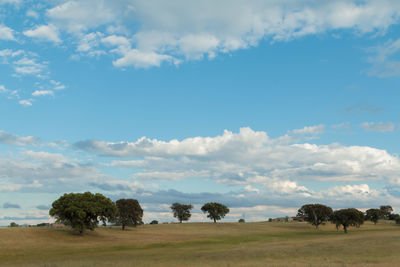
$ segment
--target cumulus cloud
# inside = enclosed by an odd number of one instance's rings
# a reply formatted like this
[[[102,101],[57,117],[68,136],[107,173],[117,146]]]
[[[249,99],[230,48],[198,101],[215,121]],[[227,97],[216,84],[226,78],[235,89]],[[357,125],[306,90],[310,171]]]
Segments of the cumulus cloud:
[[[112,162],[112,166],[126,167],[139,170],[132,177],[144,179],[161,179],[170,180],[183,179],[187,177],[209,177],[221,182],[232,183],[245,183],[265,177],[269,183],[276,178],[285,180],[296,179],[327,181],[347,181],[374,180],[396,176],[400,166],[399,159],[383,150],[369,147],[353,146],[343,146],[338,144],[324,145],[318,145],[306,143],[300,144],[288,144],[282,145],[269,138],[266,132],[256,132],[248,128],[243,128],[237,133],[225,131],[223,135],[214,137],[195,137],[182,140],[162,141],[154,139],[141,138],[135,142],[108,143],[103,141],[85,141],[76,143],[75,146],[86,151],[105,156],[122,157],[134,157],[139,158],[134,160],[116,160]]]
[[[39,26],[38,26],[33,29],[27,30],[23,32],[24,35],[38,40],[52,42],[56,43],[60,43],[62,41],[59,37],[58,29],[55,26],[51,25],[41,25]]]
[[[238,210],[226,219],[236,221],[241,209],[246,209],[250,220],[258,220],[262,217],[267,218],[273,214],[278,215],[295,215],[287,212],[307,203],[322,203],[338,208],[351,206],[362,208],[378,206],[382,203],[389,203],[395,207],[400,207],[399,191],[400,179],[400,161],[398,157],[380,149],[362,146],[344,146],[339,144],[321,145],[306,143],[278,143],[265,132],[242,127],[237,133],[226,131],[221,135],[213,137],[195,137],[178,140],[163,141],[155,139],[141,138],[135,142],[125,142],[113,143],[102,141],[88,141],[78,142],[74,147],[86,150],[91,154],[79,153],[81,160],[67,156],[68,150],[57,153],[27,149],[6,157],[0,156],[0,192],[62,192],[89,190],[103,193],[115,200],[134,196],[145,205],[169,205],[174,202],[190,203],[200,205],[212,200],[223,203]],[[207,180],[207,183],[222,183],[232,187],[232,191],[216,194],[210,186],[210,192],[197,192],[191,193],[164,188],[160,190],[149,183],[173,183],[193,178]],[[370,180],[378,180],[387,186],[383,188],[372,188]],[[15,144],[19,137],[4,135],[3,140]],[[123,177],[113,176],[103,173],[104,169],[112,170],[113,174],[124,173]],[[93,153],[102,157],[101,163],[93,162]],[[163,212],[152,211],[151,216],[162,215]],[[205,220],[199,211],[197,220]],[[260,206],[279,207],[274,209]],[[117,168],[126,168],[122,172]],[[322,189],[317,185],[324,185]]]
[[[257,45],[262,40],[285,41],[304,36],[342,29],[348,29],[359,34],[383,32],[392,25],[397,23],[400,15],[400,4],[396,0],[340,1],[246,1],[242,0],[204,1],[154,1],[123,0],[110,2],[89,0],[77,1],[60,1],[56,6],[47,10],[46,14],[51,23],[73,34],[79,38],[95,33],[106,26],[110,33],[110,40],[117,32],[126,36],[119,37],[118,43],[109,40],[108,44],[117,47],[111,52],[115,52],[121,57],[112,63],[117,67],[131,66],[145,68],[153,66],[159,66],[164,62],[171,62],[177,64],[183,60],[200,59],[204,57],[212,58],[221,53],[227,53]],[[129,41],[129,46],[124,40],[121,44],[122,38]]]
[[[37,90],[33,92],[32,95],[33,96],[49,96],[47,95],[53,96],[54,94],[54,92],[50,90]]]
[[[0,144],[4,144],[21,146],[32,145],[36,145],[40,143],[41,143],[40,139],[32,136],[19,136],[5,132],[5,131],[0,130]]]
[[[5,157],[0,156],[0,171],[3,184],[0,184],[0,188],[4,191],[17,191],[50,192],[64,192],[67,190],[76,190],[80,188],[82,184],[87,185],[91,182],[101,182],[110,177],[104,174],[93,164],[89,162],[81,162],[76,159],[70,158],[58,153],[51,153],[43,151],[29,151],[22,151],[16,155]]]
[[[361,128],[367,131],[386,132],[392,132],[395,130],[395,126],[393,123],[389,122],[376,122],[378,123],[370,122],[363,122],[365,123],[361,123],[360,126]]]
[[[1,25],[0,23],[0,40],[15,40],[14,33],[14,31],[10,28],[4,25]]]
[[[32,106],[32,100],[24,99],[17,102],[19,103],[19,104],[23,106],[30,107],[28,106]]]

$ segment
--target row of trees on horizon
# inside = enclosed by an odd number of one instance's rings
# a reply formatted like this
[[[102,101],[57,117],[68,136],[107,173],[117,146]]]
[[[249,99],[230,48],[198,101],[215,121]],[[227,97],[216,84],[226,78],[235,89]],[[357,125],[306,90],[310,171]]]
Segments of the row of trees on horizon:
[[[81,234],[87,229],[94,230],[101,221],[105,226],[107,222],[115,225],[120,225],[124,231],[126,226],[135,226],[143,224],[143,210],[137,199],[120,199],[115,202],[101,194],[93,194],[89,192],[84,193],[73,193],[65,194],[52,203],[52,207],[49,211],[49,215],[55,218],[57,223],[61,223],[70,226]],[[341,209],[333,211],[331,207],[326,206],[322,204],[306,204],[299,209],[297,215],[314,226],[318,230],[319,226],[328,222],[335,224],[337,229],[343,227],[345,234],[349,226],[359,227],[367,220],[377,223],[379,219],[393,220],[400,225],[400,215],[392,213],[394,209],[388,205],[375,208],[369,209],[364,213],[354,208]],[[201,209],[203,213],[207,213],[207,217],[214,221],[215,223],[225,217],[229,212],[229,208],[222,204],[214,202],[210,202],[203,205]],[[180,223],[190,220],[192,213],[193,205],[189,204],[173,203],[170,207],[174,216]],[[154,220],[149,224],[158,224],[158,221]],[[14,222],[9,226],[17,226]],[[239,222],[244,222],[244,219],[240,219]]]
[[[126,226],[135,226],[143,224],[143,211],[137,199],[119,199],[114,204],[110,199],[99,193],[93,194],[89,192],[84,193],[73,193],[65,194],[52,203],[52,207],[49,211],[49,215],[55,218],[57,222],[71,226],[75,230],[82,234],[85,229],[94,230],[101,221],[105,226],[107,222],[122,226],[123,231]],[[229,208],[222,204],[214,202],[210,202],[203,205],[201,209],[215,223],[225,217],[229,212]],[[191,209],[193,209],[193,205],[174,203],[171,207],[173,214],[181,223],[190,219],[191,215]],[[153,220],[150,224],[158,224],[157,220]]]

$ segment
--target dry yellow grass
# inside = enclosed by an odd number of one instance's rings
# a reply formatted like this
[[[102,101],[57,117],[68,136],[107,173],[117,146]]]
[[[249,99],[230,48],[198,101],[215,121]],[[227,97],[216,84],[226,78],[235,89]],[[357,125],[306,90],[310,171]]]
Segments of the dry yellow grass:
[[[316,232],[310,225],[303,223],[247,223],[243,224],[233,223],[191,223],[187,224],[146,225],[124,231],[117,228],[99,228],[82,236],[76,235],[67,230],[58,230],[47,228],[0,228],[0,266],[139,266],[332,266],[397,266],[400,262],[400,226],[387,224],[374,225],[367,223],[358,229],[352,227],[347,235],[328,224]]]

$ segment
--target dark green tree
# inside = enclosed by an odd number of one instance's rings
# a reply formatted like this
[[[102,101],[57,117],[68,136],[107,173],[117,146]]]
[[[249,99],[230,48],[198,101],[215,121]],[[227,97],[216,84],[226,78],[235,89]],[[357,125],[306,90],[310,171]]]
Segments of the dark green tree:
[[[98,226],[99,221],[103,221],[103,223],[114,220],[117,210],[116,206],[110,199],[99,193],[93,194],[89,192],[83,193],[73,193],[65,194],[52,203],[52,207],[49,212],[51,216],[56,218],[58,222],[61,222],[71,226],[74,230],[78,230],[81,235],[86,229],[94,230]]]
[[[237,221],[240,223],[245,223],[245,219],[242,218]]]
[[[126,225],[132,225],[136,227],[139,224],[143,224],[142,220],[143,214],[143,210],[140,205],[138,201],[135,199],[120,199],[116,201],[116,205],[118,210],[117,214],[116,221],[117,222],[122,225],[122,230],[125,230]]]
[[[189,220],[191,216],[191,212],[189,211],[194,207],[190,204],[187,204],[173,203],[170,208],[171,208],[174,217],[177,218],[178,218],[179,222],[182,223],[182,221],[187,221]]]
[[[393,208],[389,205],[382,205],[384,206],[380,206],[380,210],[382,211],[383,216],[385,219],[389,219],[391,212],[393,212]]]
[[[360,227],[361,223],[362,225],[364,221],[364,213],[354,208],[349,208],[347,209],[343,209],[334,211],[332,216],[331,218],[331,222],[335,224],[337,229],[342,225],[344,229],[344,232],[347,233],[347,228],[351,226]]]
[[[157,220],[153,220],[149,223],[152,224],[158,224],[158,221]]]
[[[384,215],[382,210],[380,209],[369,209],[366,211],[365,220],[373,221],[375,226],[379,219],[382,219]]]
[[[19,227],[19,225],[17,223],[13,222],[12,221],[9,225],[9,227]]]
[[[229,213],[229,208],[222,204],[213,202],[209,202],[209,203],[204,204],[201,209],[203,212],[204,213],[208,213],[207,217],[213,220],[215,224],[217,220],[221,220],[225,215]]]
[[[298,211],[297,217],[304,217],[306,221],[315,226],[318,231],[318,226],[329,220],[332,215],[333,211],[330,207],[320,204],[306,204],[301,207]]]

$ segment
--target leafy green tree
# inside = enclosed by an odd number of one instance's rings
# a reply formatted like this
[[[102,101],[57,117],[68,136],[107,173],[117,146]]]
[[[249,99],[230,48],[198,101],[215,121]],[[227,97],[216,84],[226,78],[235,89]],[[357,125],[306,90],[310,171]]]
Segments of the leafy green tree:
[[[382,211],[383,216],[385,219],[389,219],[391,212],[393,212],[393,208],[389,205],[382,205],[384,206],[380,206],[380,210]]]
[[[333,209],[329,207],[321,204],[306,204],[301,207],[298,211],[297,216],[300,217],[304,217],[306,221],[315,226],[318,231],[319,226],[329,220],[333,213]]]
[[[158,221],[157,220],[153,220],[149,223],[152,224],[158,224]]]
[[[182,221],[187,221],[190,219],[191,215],[191,214],[190,210],[194,208],[193,207],[191,204],[187,204],[173,203],[170,208],[171,208],[174,217],[177,218],[178,218],[179,222],[182,223]]]
[[[9,226],[10,227],[19,227],[19,225],[17,223],[13,222],[11,222]]]
[[[347,228],[351,226],[360,227],[361,223],[362,225],[364,221],[364,213],[354,208],[349,208],[347,209],[343,209],[334,211],[332,216],[331,218],[331,222],[335,224],[337,229],[342,225],[344,229],[344,232],[347,233]]]
[[[125,230],[125,226],[130,225],[132,225],[136,227],[138,224],[143,224],[142,220],[143,214],[143,210],[140,205],[138,201],[135,199],[120,199],[116,201],[116,205],[118,210],[116,220],[118,223],[122,225],[122,230]]]
[[[214,202],[210,202],[205,204],[204,204],[201,209],[203,212],[204,213],[208,213],[207,217],[215,221],[214,222],[215,224],[217,220],[220,220],[225,217],[225,215],[229,213],[229,208],[222,204]]]
[[[245,219],[242,218],[237,221],[240,223],[245,223]]]
[[[65,194],[52,203],[52,207],[49,212],[51,216],[56,218],[58,222],[63,222],[70,226],[81,234],[87,229],[94,230],[100,221],[106,222],[114,219],[117,212],[117,209],[115,205],[110,199],[99,193],[93,194],[89,192],[83,193],[73,193]]]
[[[380,209],[369,209],[366,211],[365,220],[373,221],[375,226],[379,219],[383,218],[384,215],[382,210]]]

